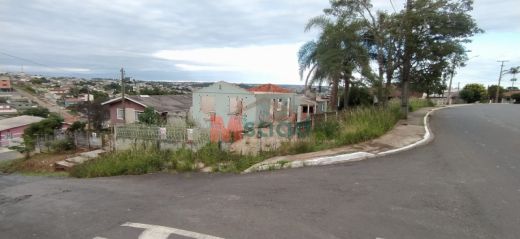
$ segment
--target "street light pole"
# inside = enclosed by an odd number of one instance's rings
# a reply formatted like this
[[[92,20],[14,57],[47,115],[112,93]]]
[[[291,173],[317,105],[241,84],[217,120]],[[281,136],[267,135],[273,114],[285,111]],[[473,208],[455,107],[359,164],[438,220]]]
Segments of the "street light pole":
[[[503,71],[504,63],[509,61],[505,60],[500,60],[502,61],[498,61],[496,62],[501,62],[501,66],[500,71],[498,83],[496,93],[495,103],[499,103],[499,95],[501,79],[503,74]]]

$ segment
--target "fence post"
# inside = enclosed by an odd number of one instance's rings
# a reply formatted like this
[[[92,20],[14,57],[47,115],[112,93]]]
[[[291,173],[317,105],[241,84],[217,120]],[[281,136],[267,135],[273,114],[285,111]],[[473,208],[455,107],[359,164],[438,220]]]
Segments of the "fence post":
[[[116,150],[117,134],[116,128],[115,124],[112,128],[113,132],[112,143],[111,147],[114,152]]]

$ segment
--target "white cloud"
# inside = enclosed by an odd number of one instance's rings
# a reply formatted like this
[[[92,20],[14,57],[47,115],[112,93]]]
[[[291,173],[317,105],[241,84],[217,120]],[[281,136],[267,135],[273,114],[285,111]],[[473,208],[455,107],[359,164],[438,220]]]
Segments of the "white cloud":
[[[265,76],[264,79],[271,82],[286,82],[296,83],[299,81],[297,60],[297,52],[302,43],[288,44],[257,46],[233,47],[188,49],[178,50],[162,50],[153,54],[154,57],[175,62],[175,66],[181,70],[192,71],[226,71],[239,72],[248,75],[260,74]]]

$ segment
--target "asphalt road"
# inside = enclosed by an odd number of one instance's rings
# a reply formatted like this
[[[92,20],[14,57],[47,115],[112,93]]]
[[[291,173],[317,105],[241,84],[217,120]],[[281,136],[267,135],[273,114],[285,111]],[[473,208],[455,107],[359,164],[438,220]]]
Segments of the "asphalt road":
[[[0,238],[99,238],[116,239],[139,238],[262,238],[382,238],[386,239],[425,238],[520,238],[520,105],[476,105],[436,111],[430,122],[436,138],[429,144],[403,153],[351,163],[329,166],[283,170],[242,175],[192,174],[162,174],[81,180],[73,179],[45,179],[12,175],[0,177]]]

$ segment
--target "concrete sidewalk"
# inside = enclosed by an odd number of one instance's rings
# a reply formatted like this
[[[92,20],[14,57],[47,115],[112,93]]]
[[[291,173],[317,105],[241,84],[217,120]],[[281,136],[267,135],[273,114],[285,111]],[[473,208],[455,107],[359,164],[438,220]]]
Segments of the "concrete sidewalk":
[[[244,171],[244,173],[274,169],[321,165],[340,163],[350,161],[356,161],[396,152],[414,147],[431,140],[431,135],[425,125],[428,122],[426,116],[431,112],[437,109],[446,108],[444,107],[426,107],[418,110],[409,114],[408,119],[399,121],[394,128],[379,138],[361,143],[320,151],[301,154],[280,156],[270,158],[252,166]]]

